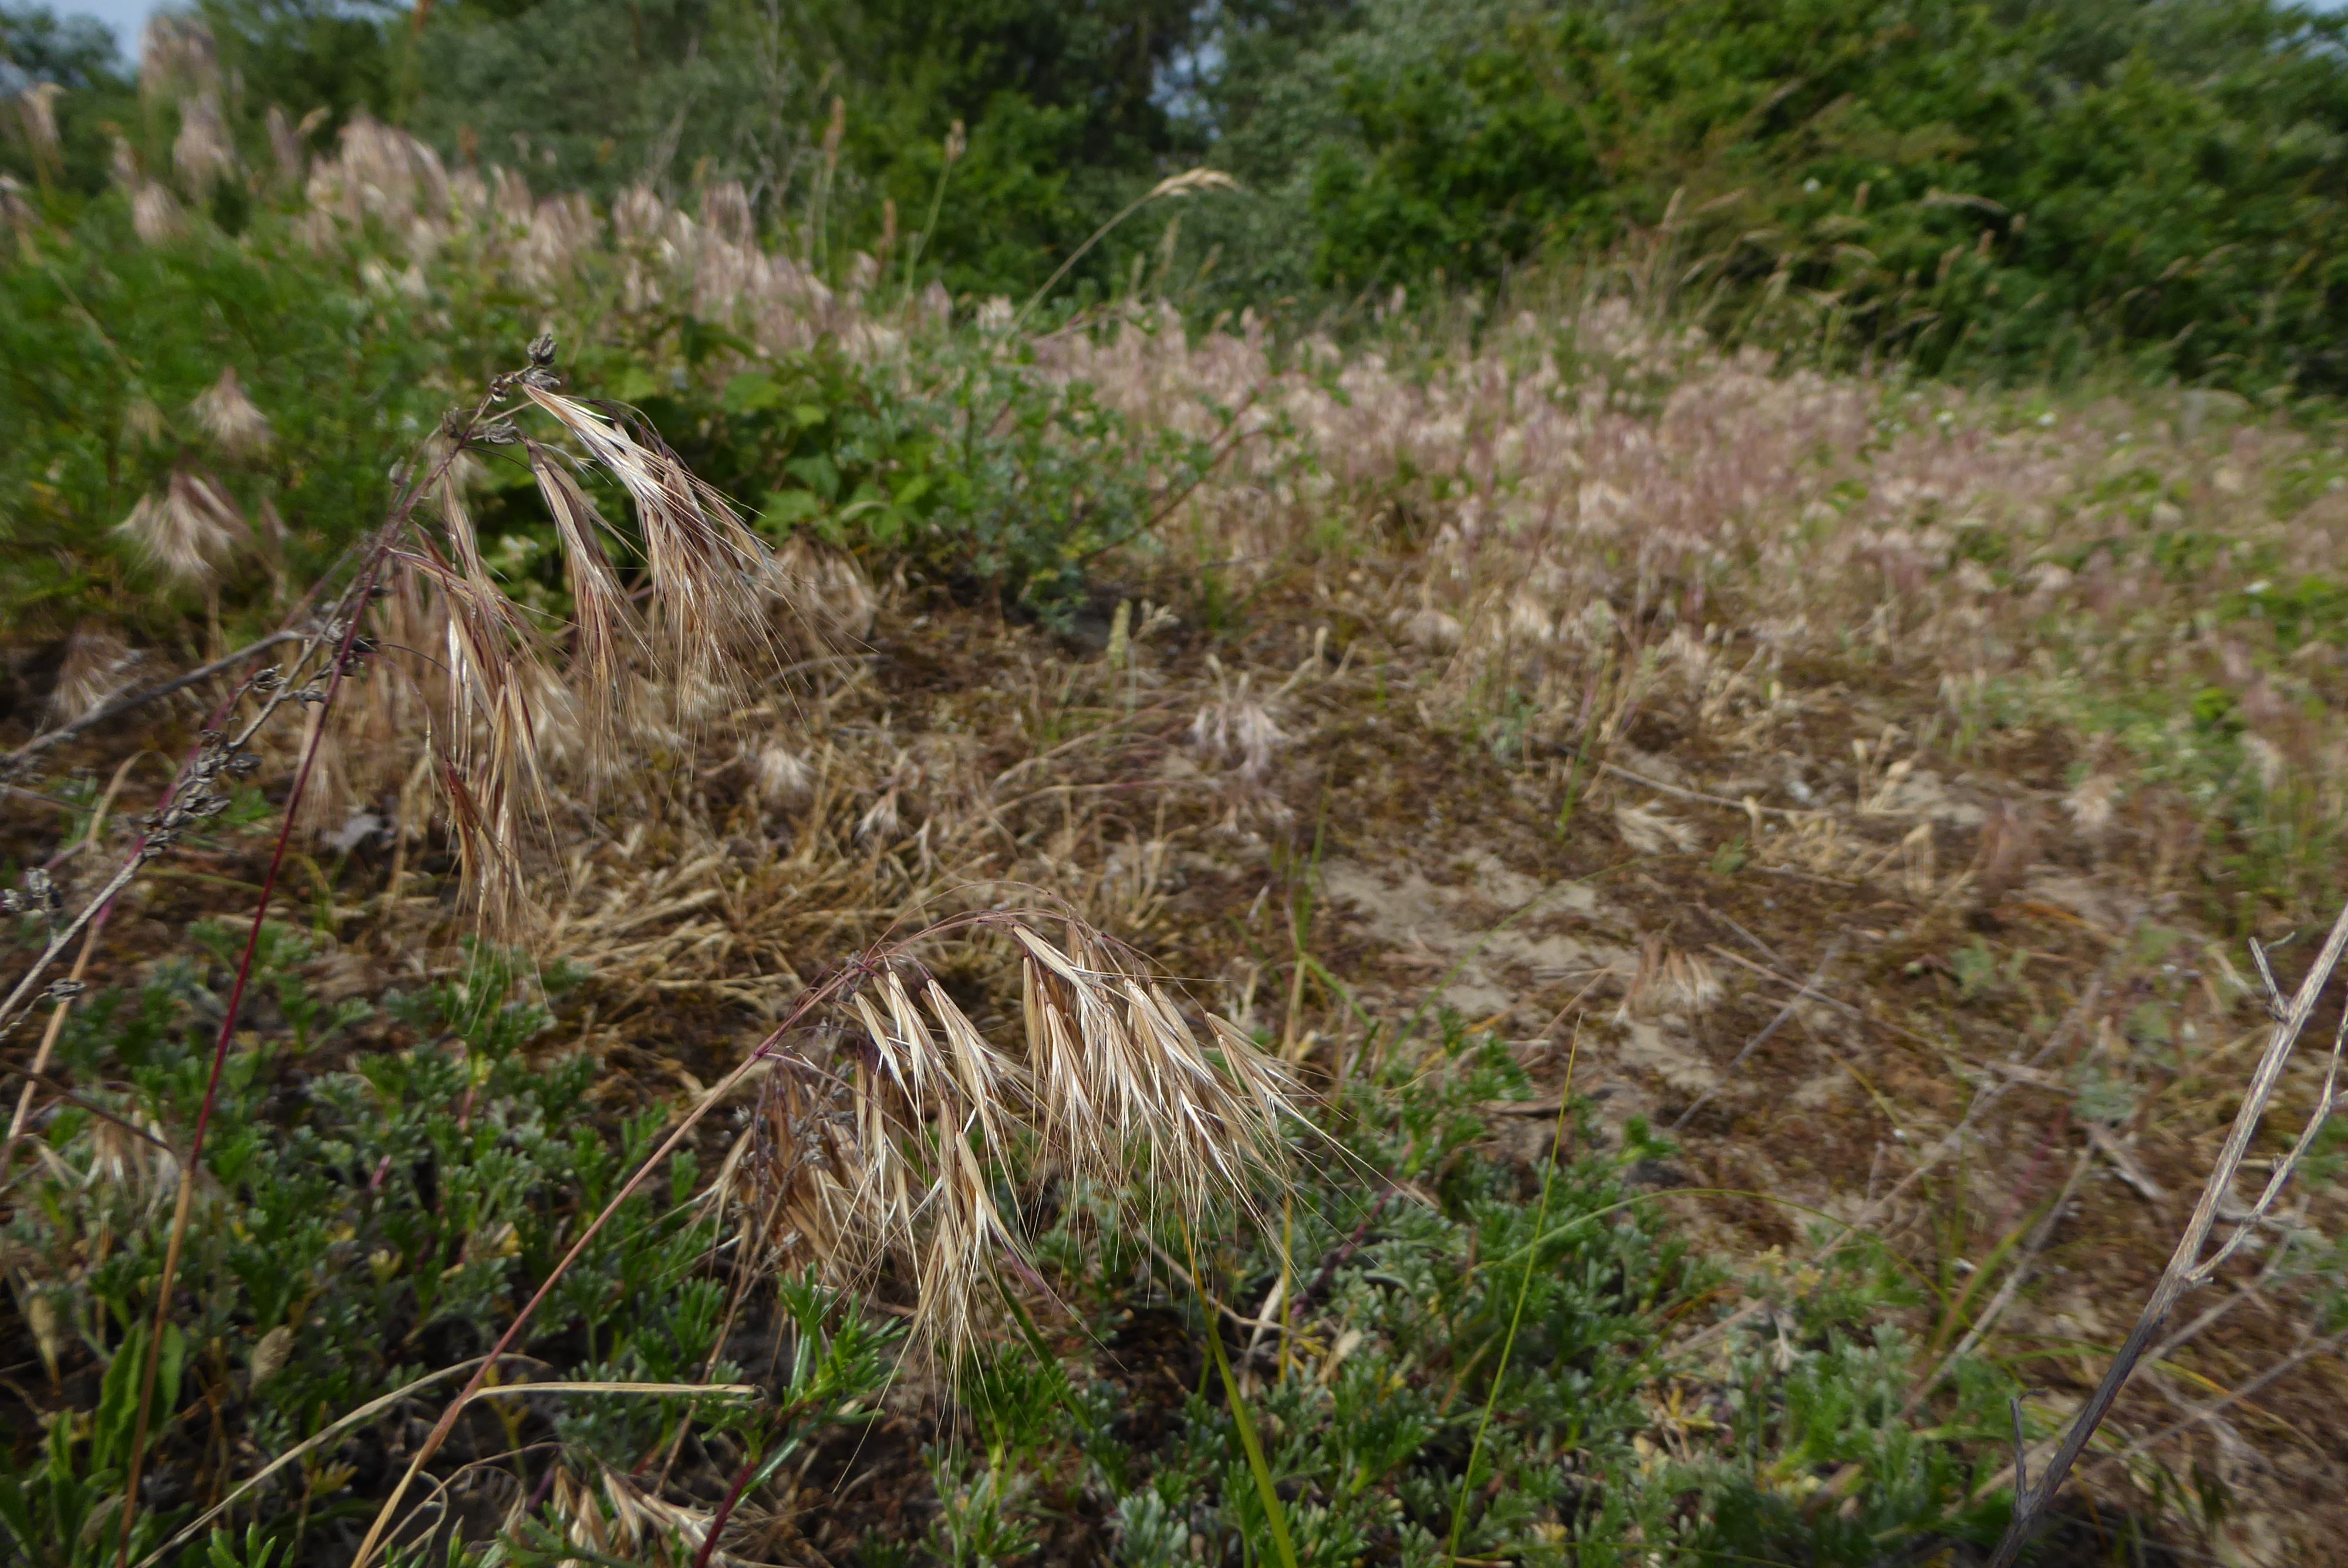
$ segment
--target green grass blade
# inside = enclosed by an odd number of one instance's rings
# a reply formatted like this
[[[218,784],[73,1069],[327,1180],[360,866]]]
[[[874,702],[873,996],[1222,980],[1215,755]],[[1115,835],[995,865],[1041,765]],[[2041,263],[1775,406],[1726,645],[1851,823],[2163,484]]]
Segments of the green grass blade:
[[[1258,1438],[1251,1409],[1241,1389],[1223,1347],[1215,1317],[1216,1305],[1208,1296],[1186,1225],[1184,1239],[1189,1256],[1191,1277],[1205,1310],[1207,1337],[1258,1492],[1266,1511],[1282,1568],[1299,1568],[1284,1512]]]
[[[1529,1293],[1529,1282],[1539,1260],[1538,1245],[1525,1262],[1500,1356],[1463,1472],[1446,1548],[1446,1560],[1457,1563],[1468,1498],[1474,1481],[1476,1465],[1497,1406]],[[1550,1159],[1544,1176],[1534,1228],[1537,1239],[1545,1229],[1557,1169],[1562,1149],[1562,1131],[1570,1102],[1573,1071],[1578,1054],[1580,1030],[1577,1026],[1570,1049],[1564,1087],[1561,1091]]]

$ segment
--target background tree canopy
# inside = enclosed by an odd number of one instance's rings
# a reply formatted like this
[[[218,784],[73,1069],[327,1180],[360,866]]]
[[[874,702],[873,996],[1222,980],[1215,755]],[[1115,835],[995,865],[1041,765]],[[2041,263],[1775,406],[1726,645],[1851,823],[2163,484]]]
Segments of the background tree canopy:
[[[539,187],[611,196],[639,180],[677,191],[717,175],[745,180],[774,237],[842,274],[860,249],[963,293],[1025,293],[1151,181],[1201,161],[1236,174],[1244,190],[1117,233],[1085,259],[1075,298],[1147,285],[1200,313],[1245,306],[1311,316],[1408,290],[1418,299],[1635,264],[1710,329],[1840,354],[1900,353],[1935,371],[2061,376],[2123,352],[2155,375],[2329,392],[2348,379],[2342,214],[2348,173],[2348,76],[2342,20],[2256,0],[426,0],[413,10],[366,0],[197,0],[221,50],[235,135],[260,149],[273,103],[324,138],[361,109],[427,135],[449,159],[518,166]],[[0,9],[7,87],[57,81],[62,149],[52,168],[21,134],[0,148],[16,179],[101,192],[115,133],[157,127],[98,33],[40,10]]]

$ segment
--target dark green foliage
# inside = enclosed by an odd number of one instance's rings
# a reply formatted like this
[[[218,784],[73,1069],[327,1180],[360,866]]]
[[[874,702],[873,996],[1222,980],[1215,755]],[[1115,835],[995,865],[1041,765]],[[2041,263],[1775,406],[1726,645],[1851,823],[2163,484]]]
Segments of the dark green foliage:
[[[2155,374],[2333,392],[2348,382],[2348,22],[2257,0],[1935,0],[1895,6],[1867,0],[1473,0],[1192,6],[1158,0],[1071,7],[1019,0],[950,8],[891,1],[453,0],[416,15],[301,0],[206,0],[248,164],[267,165],[259,120],[272,102],[339,121],[361,108],[414,127],[454,159],[507,161],[545,185],[611,194],[639,179],[680,189],[714,175],[747,180],[770,234],[836,273],[860,247],[917,282],[941,276],[957,292],[1022,293],[1152,179],[1201,159],[1237,172],[1249,191],[1187,213],[1179,273],[1193,303],[1339,302],[1370,291],[1487,288],[1533,269],[1654,252],[1688,307],[1714,330],[1828,354],[1897,353],[1939,372],[2074,375],[2121,353]],[[9,72],[66,83],[64,188],[98,190],[111,126],[162,168],[170,113],[131,97],[96,37],[35,11],[5,12]],[[1138,227],[1090,255],[1071,287],[1098,296],[1160,237]],[[950,170],[942,149],[953,123],[967,125],[967,152]],[[0,154],[23,180],[37,172],[20,138]]]
[[[235,240],[202,224],[187,239],[154,247],[133,239],[122,200],[108,196],[0,273],[0,419],[14,438],[0,449],[0,537],[18,567],[0,589],[0,623],[55,636],[92,613],[149,640],[180,635],[208,590],[164,579],[117,525],[180,471],[216,478],[252,525],[251,537],[218,565],[217,606],[232,628],[263,629],[385,514],[393,466],[411,456],[445,411],[472,395],[546,319],[503,281],[461,264],[437,268],[412,295],[370,261],[314,256],[287,221],[265,210]],[[776,541],[800,527],[883,564],[907,559],[937,579],[1062,619],[1082,594],[1086,564],[1109,548],[1138,540],[1212,460],[1209,444],[1128,422],[1081,384],[1060,384],[987,332],[920,333],[895,360],[858,360],[831,340],[768,360],[735,334],[685,315],[618,320],[602,313],[592,258],[582,272],[585,341],[572,367],[576,391],[637,405],[702,474],[756,514]],[[550,528],[524,466],[492,459],[480,518],[499,563],[529,601],[559,613],[566,604]],[[266,451],[232,454],[205,435],[191,404],[230,368],[273,430]],[[624,523],[626,504],[614,493],[606,513]]]
[[[1322,280],[1343,288],[1492,282],[1526,262],[1591,258],[1661,225],[1677,248],[1670,259],[1712,325],[1899,351],[1933,368],[2065,374],[2120,345],[2157,371],[2260,385],[2283,381],[2333,389],[2348,374],[2338,348],[2348,318],[2334,264],[2344,212],[2336,197],[2348,149],[2348,80],[2339,24],[2247,0],[2223,5],[1872,5],[1846,0],[1689,0],[1674,5],[1473,6],[1436,24],[1409,0],[1396,0],[1321,51],[1346,123],[1321,152],[1313,187]]]
[[[175,597],[114,527],[180,468],[217,477],[251,520],[269,503],[286,526],[282,541],[260,527],[226,574],[228,600],[266,614],[271,593],[306,587],[360,531],[381,518],[390,464],[429,432],[448,397],[449,348],[433,341],[396,292],[362,293],[343,269],[319,262],[273,231],[234,241],[207,230],[169,247],[136,243],[118,199],[89,207],[73,239],[0,271],[0,417],[11,437],[0,449],[0,544],[11,559],[0,617],[14,624],[58,628],[90,610],[152,633],[169,630],[191,596]],[[232,457],[206,437],[190,405],[231,367],[273,430],[269,451]]]
[[[534,1049],[551,1019],[506,956],[477,947],[460,975],[378,999],[400,1042],[352,1046],[355,1030],[383,1040],[367,999],[319,1000],[304,976],[310,947],[289,928],[264,929],[252,1022],[229,1060],[159,1389],[159,1449],[191,1450],[154,1465],[164,1492],[149,1496],[139,1537],[150,1546],[189,1515],[201,1430],[172,1419],[190,1400],[264,1452],[281,1453],[369,1400],[486,1348],[661,1133],[665,1113],[654,1108],[606,1132],[589,1107],[597,1062]],[[97,1410],[94,1426],[63,1415],[41,1428],[20,1404],[0,1464],[0,1521],[31,1561],[72,1562],[127,1464],[136,1365],[173,1206],[150,1150],[93,1111],[68,1105],[41,1132],[47,1151],[5,1235],[24,1307],[56,1327],[43,1348],[69,1407]],[[520,1351],[576,1380],[725,1381],[734,1375],[718,1345],[726,1286],[703,1269],[720,1216],[686,1200],[698,1184],[688,1153],[657,1183],[623,1203],[538,1315]],[[174,959],[139,991],[102,993],[73,1015],[58,1059],[99,1111],[180,1140],[201,1100],[219,1004],[211,967]],[[687,1419],[737,1426],[746,1414],[677,1399],[580,1397],[500,1408],[561,1441],[573,1462],[631,1466]],[[786,1285],[784,1305],[799,1324],[790,1387],[807,1396],[794,1420],[769,1415],[751,1437],[778,1444],[871,1390],[887,1368],[880,1339],[853,1323],[833,1335],[823,1294]],[[304,1481],[342,1458],[366,1465],[374,1430],[362,1425],[261,1493],[260,1516],[273,1536],[318,1528],[360,1506]],[[198,927],[195,944],[224,960],[242,946],[242,930]]]
[[[1085,384],[1056,384],[1033,365],[977,333],[945,338],[901,365],[862,366],[829,345],[736,374],[712,396],[656,387],[648,376],[620,380],[699,474],[757,509],[759,530],[778,543],[798,528],[876,559],[906,559],[947,582],[1001,593],[1051,620],[1062,619],[1081,596],[1086,564],[1105,551],[1143,538],[1169,497],[1192,483],[1211,458],[1207,446],[1162,428],[1145,432],[1099,403]]]
[[[412,70],[412,52],[403,46],[408,30],[407,8],[387,0],[198,0],[192,10],[211,29],[241,118],[250,121],[276,103],[296,120],[318,111],[337,126],[359,109],[396,105]]]
[[[1662,1354],[1663,1330],[1703,1297],[1715,1276],[1674,1240],[1632,1182],[1672,1152],[1635,1120],[1610,1140],[1587,1105],[1576,1106],[1543,1222],[1538,1171],[1496,1155],[1486,1104],[1526,1092],[1528,1080],[1504,1049],[1450,1022],[1426,1061],[1414,1046],[1357,1077],[1327,1118],[1337,1145],[1312,1145],[1329,1170],[1298,1195],[1285,1222],[1292,1277],[1304,1289],[1334,1261],[1284,1374],[1276,1335],[1247,1357],[1248,1331],[1214,1322],[1261,1379],[1251,1403],[1303,1563],[1439,1563],[1486,1399],[1495,1411],[1468,1482],[1460,1555],[1540,1563],[1740,1561],[1869,1564],[1945,1541],[1986,1542],[2002,1521],[1964,1502],[1972,1474],[1955,1437],[1994,1430],[2001,1390],[1973,1378],[1953,1419],[1927,1436],[1899,1417],[1916,1372],[1914,1347],[1881,1321],[1907,1298],[1874,1254],[1856,1248],[1784,1300],[1777,1328],[1735,1341],[1727,1382],[1694,1378]],[[1210,1561],[1272,1557],[1268,1523],[1211,1373],[1162,1443],[1134,1441],[1130,1400],[1111,1382],[1068,1393],[1014,1353],[973,1373],[964,1396],[981,1415],[977,1452],[937,1460],[963,1485],[959,1532],[1011,1534],[1037,1505],[1003,1484],[1011,1474],[1056,1472],[1055,1454],[1075,1450],[1114,1501],[1120,1563],[1187,1563],[1201,1532]],[[1152,1309],[1149,1256],[1081,1203],[1063,1221],[1071,1290],[1093,1235],[1108,1248],[1080,1281],[1096,1343]],[[1282,1269],[1277,1226],[1260,1244],[1211,1255],[1233,1306],[1259,1303]],[[1211,1330],[1196,1300],[1177,1296],[1195,1335]],[[1503,1368],[1501,1349],[1522,1293],[1522,1326]],[[1187,1243],[1172,1234],[1159,1246],[1179,1257]]]

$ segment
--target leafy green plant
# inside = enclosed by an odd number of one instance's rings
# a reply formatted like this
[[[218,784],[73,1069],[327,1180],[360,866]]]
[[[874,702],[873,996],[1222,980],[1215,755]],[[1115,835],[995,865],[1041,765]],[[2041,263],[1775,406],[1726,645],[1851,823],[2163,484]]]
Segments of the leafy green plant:
[[[1230,1341],[1299,1563],[1518,1559],[1532,1563],[1746,1560],[1875,1563],[1888,1549],[1991,1538],[2003,1519],[1995,1503],[1971,1504],[1968,1440],[2001,1430],[2003,1380],[1969,1361],[1952,1409],[1928,1432],[1900,1416],[1918,1368],[1918,1348],[1890,1322],[1913,1297],[1874,1248],[1839,1248],[1825,1265],[1771,1287],[1775,1327],[1732,1339],[1726,1376],[1674,1364],[1663,1329],[1705,1298],[1719,1276],[1679,1242],[1632,1179],[1667,1162],[1673,1151],[1635,1119],[1611,1137],[1586,1102],[1569,1105],[1553,1178],[1498,1155],[1488,1105],[1525,1093],[1526,1076],[1503,1047],[1449,1020],[1431,1050],[1376,1060],[1329,1110],[1327,1168],[1297,1196],[1285,1250],[1267,1240],[1200,1259],[1211,1276],[1235,1282],[1221,1299],[1252,1308],[1275,1279],[1308,1297],[1292,1315],[1270,1306],[1261,1332],[1209,1309],[1191,1328]],[[1215,1397],[1210,1356],[1172,1434],[1154,1450],[1123,1447],[1114,1467],[1087,1457],[1088,1471],[1113,1494],[1118,1561],[1140,1565],[1189,1561],[1198,1536],[1209,1552],[1277,1561],[1273,1532],[1229,1402]],[[1146,1308],[1148,1254],[1112,1248],[1097,1272],[1060,1282],[1103,1337]],[[1045,1474],[1091,1448],[1081,1422],[1041,1419],[1052,1401],[1037,1399],[1026,1468]],[[1099,1217],[1071,1200],[1063,1225],[1087,1235]],[[1180,1260],[1180,1241],[1169,1236],[1157,1254]],[[1113,1384],[1096,1406],[1117,1409]]]
[[[1193,486],[1213,458],[1210,445],[1161,425],[1143,428],[1103,405],[1090,386],[1049,376],[1026,354],[973,332],[916,342],[903,360],[863,363],[828,342],[806,353],[754,362],[709,394],[689,380],[682,390],[623,368],[620,384],[674,440],[699,474],[757,507],[758,529],[777,543],[801,531],[875,560],[905,559],[947,581],[1000,592],[1052,620],[1065,619],[1082,595],[1088,565],[1107,551],[1145,538],[1171,498]]]
[[[272,924],[256,967],[264,997],[250,1038],[230,1061],[206,1163],[211,1186],[182,1274],[188,1302],[167,1332],[157,1390],[160,1445],[186,1444],[170,1418],[188,1407],[217,1409],[263,1451],[283,1452],[314,1438],[338,1417],[486,1344],[520,1287],[543,1273],[661,1129],[660,1111],[633,1117],[612,1137],[579,1115],[597,1074],[592,1058],[536,1053],[561,973],[531,987],[509,955],[477,947],[460,973],[410,992],[323,1003],[303,972],[314,951],[299,934]],[[158,1156],[130,1129],[182,1127],[204,1089],[204,1016],[218,1006],[205,969],[176,959],[139,992],[102,992],[76,1011],[59,1056],[79,1082],[116,1085],[61,1112],[46,1128],[34,1201],[19,1204],[5,1237],[36,1322],[55,1325],[41,1348],[65,1399],[36,1456],[1,1456],[0,1519],[33,1558],[63,1562],[114,1543],[103,1518],[128,1462],[129,1415],[169,1206],[157,1204]],[[697,1180],[688,1154],[664,1193],[639,1193],[567,1276],[535,1337],[578,1381],[671,1384],[724,1381],[732,1371],[718,1351],[726,1287],[701,1272],[718,1219],[685,1203]],[[797,1345],[788,1385],[802,1423],[868,1399],[886,1372],[885,1338],[854,1319],[835,1326],[826,1294],[802,1283],[783,1291]],[[583,1396],[556,1401],[541,1419],[576,1463],[599,1456],[627,1464],[678,1439],[687,1421],[735,1421],[703,1400]],[[349,1432],[240,1504],[273,1539],[299,1537],[355,1505],[335,1498],[336,1456],[362,1432]],[[159,1544],[172,1511],[142,1512],[139,1551]]]

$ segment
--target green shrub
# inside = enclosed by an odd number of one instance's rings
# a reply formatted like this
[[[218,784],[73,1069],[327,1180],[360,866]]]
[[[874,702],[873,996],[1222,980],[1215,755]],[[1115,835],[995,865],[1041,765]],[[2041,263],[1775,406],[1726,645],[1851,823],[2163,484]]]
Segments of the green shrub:
[[[477,947],[461,973],[411,992],[324,1002],[304,978],[311,947],[290,928],[265,928],[250,1029],[228,1061],[160,1384],[142,1552],[191,1515],[214,1422],[244,1450],[283,1454],[368,1402],[484,1350],[663,1131],[666,1112],[653,1107],[610,1125],[591,1111],[598,1062],[540,1046],[551,1015],[509,957]],[[63,1408],[21,1426],[0,1462],[0,1522],[33,1562],[110,1562],[138,1364],[172,1209],[170,1167],[145,1139],[180,1140],[201,1101],[220,1003],[207,966],[175,958],[138,991],[99,993],[77,1009],[60,1043],[59,1065],[89,1091],[40,1130],[43,1152],[4,1235],[19,1301]],[[691,1199],[698,1182],[690,1153],[680,1153],[665,1188],[632,1196],[563,1277],[518,1356],[578,1381],[723,1382],[735,1376],[719,1342],[726,1288],[704,1268],[723,1216]],[[500,1399],[503,1415],[542,1430],[573,1465],[629,1467],[678,1436],[685,1420],[773,1441],[789,1427],[750,1430],[743,1409],[682,1399],[581,1395],[530,1406]],[[853,1320],[837,1329],[824,1293],[787,1284],[784,1305],[799,1322],[800,1430],[871,1393],[888,1369],[880,1337]],[[274,1536],[294,1538],[372,1509],[345,1491],[356,1466],[380,1471],[378,1437],[364,1424],[315,1450],[239,1508]],[[225,966],[242,933],[200,926],[194,938]]]

